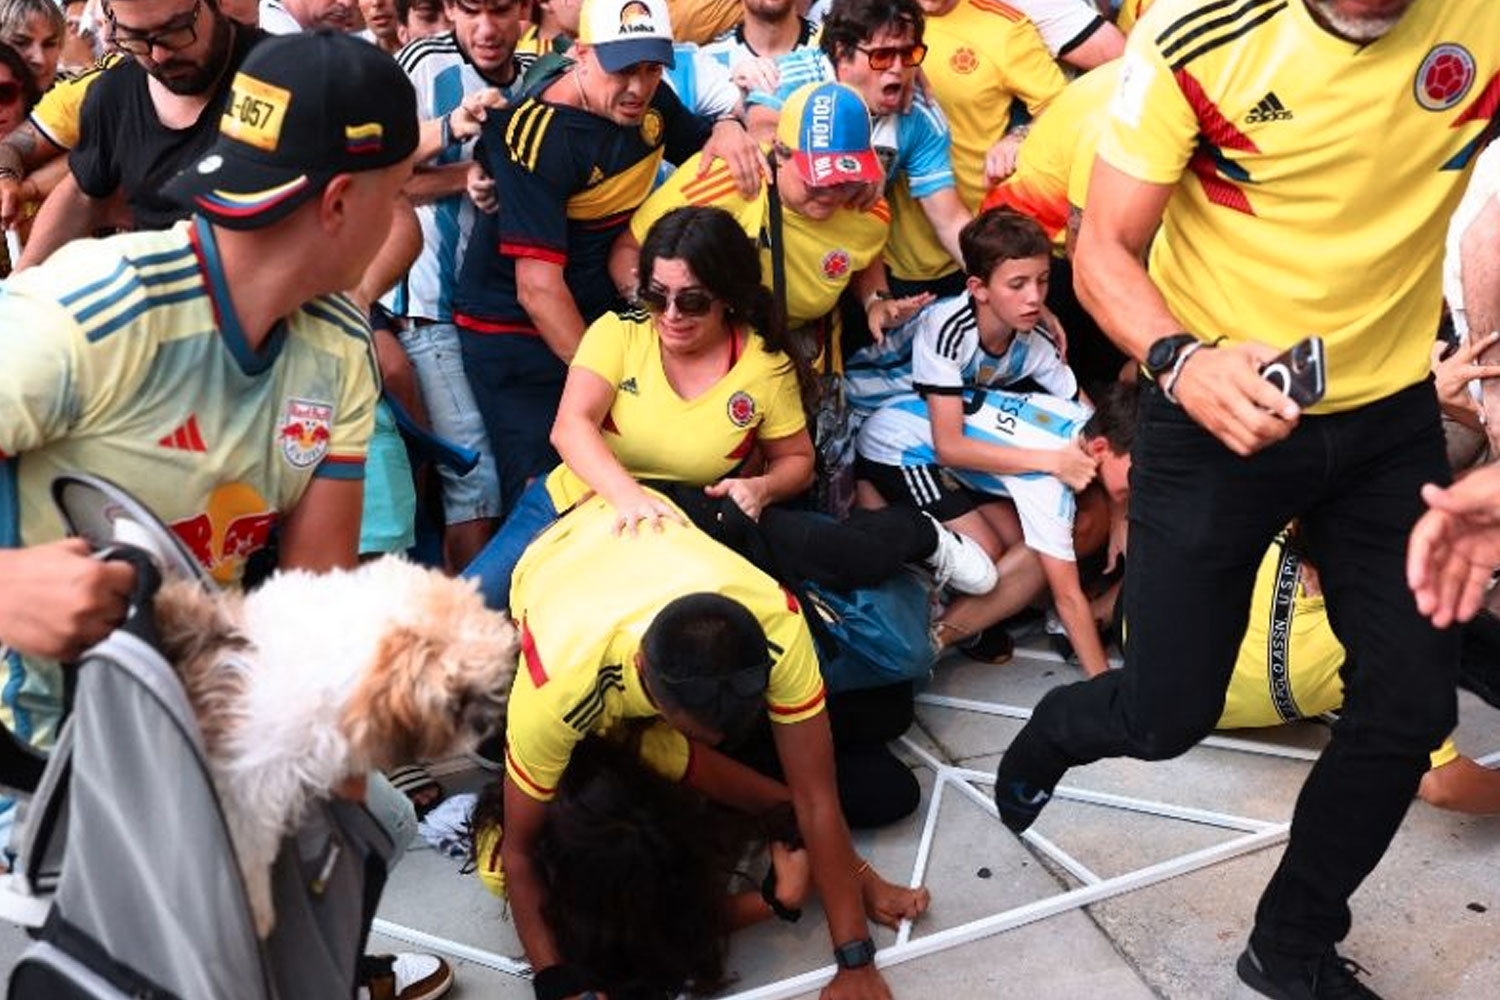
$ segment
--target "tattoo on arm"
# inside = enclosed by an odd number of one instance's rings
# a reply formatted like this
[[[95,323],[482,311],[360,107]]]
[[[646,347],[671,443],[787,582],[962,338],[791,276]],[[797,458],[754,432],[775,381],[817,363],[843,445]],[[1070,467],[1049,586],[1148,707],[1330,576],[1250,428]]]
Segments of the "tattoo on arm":
[[[37,154],[41,136],[29,120],[21,125],[0,142],[0,167],[8,168],[23,176],[37,165],[33,162]]]

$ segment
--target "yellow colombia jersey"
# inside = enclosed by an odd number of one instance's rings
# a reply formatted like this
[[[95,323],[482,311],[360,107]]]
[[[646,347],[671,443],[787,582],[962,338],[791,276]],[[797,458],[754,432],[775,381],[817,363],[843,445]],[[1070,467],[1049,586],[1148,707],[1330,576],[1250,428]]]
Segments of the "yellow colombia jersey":
[[[1300,559],[1287,547],[1284,534],[1271,545],[1258,570],[1248,626],[1239,651],[1218,729],[1269,727],[1338,710],[1344,704],[1340,671],[1346,655],[1331,627],[1322,596],[1307,596],[1299,579]],[[1458,756],[1451,738],[1432,754],[1432,767],[1447,764]]]
[[[692,400],[681,399],[668,381],[662,365],[659,341],[649,315],[643,311],[608,312],[589,327],[571,364],[601,376],[616,394],[602,426],[603,439],[622,466],[636,478],[709,485],[732,472],[749,453],[757,439],[782,439],[806,427],[795,371],[784,354],[768,352],[759,337],[742,330],[737,335],[744,340],[732,357],[725,347],[725,376]],[[556,509],[564,511],[588,491],[588,486],[563,464],[548,476],[547,487]]]
[[[1104,64],[1074,80],[1037,120],[1021,145],[1016,171],[985,198],[985,208],[1006,205],[1037,220],[1053,239],[1056,254],[1064,254],[1069,205],[1081,208],[1085,203],[1092,166],[1110,98],[1118,81],[1119,60]]]
[[[883,200],[867,211],[839,210],[827,221],[815,222],[791,210],[783,211],[788,323],[793,328],[816,322],[830,312],[853,275],[879,258],[889,233],[890,209]],[[699,153],[688,160],[635,212],[630,228],[637,241],[643,241],[652,223],[672,209],[686,204],[718,206],[734,215],[748,235],[761,247],[762,281],[771,286],[771,260],[764,233],[768,223],[768,189],[764,184],[757,195],[747,200],[738,191],[725,163],[720,159],[703,178],[696,177],[702,157]]]
[[[1011,103],[1018,100],[1035,116],[1064,88],[1066,81],[1035,27],[1021,12],[997,0],[961,0],[949,14],[927,18],[924,39],[930,50],[921,68],[952,131],[952,164],[960,196],[970,211],[977,211],[988,189],[983,175],[986,152],[1007,132]],[[901,185],[893,196],[903,227],[913,227],[921,235],[907,236],[888,254],[892,272],[914,280],[936,278],[954,270],[957,265],[939,243],[925,215]]]
[[[1338,411],[1370,402],[1426,378],[1440,306],[1443,235],[1500,98],[1500,4],[1487,0],[1417,0],[1387,36],[1363,47],[1338,39],[1314,23],[1304,2],[1250,0],[1230,8],[1187,0],[1157,0],[1131,36],[1099,154],[1114,166],[1143,181],[1176,186],[1150,257],[1151,274],[1177,319],[1199,336],[1262,341],[1283,348],[1312,333],[1326,339],[1328,392],[1316,412]]]
[[[199,219],[168,229],[69,243],[43,266],[20,273],[0,288],[0,461],[0,498],[0,530],[0,545],[36,544],[61,538],[64,530],[50,499],[50,484],[58,474],[84,470],[124,485],[161,518],[221,585],[238,585],[248,559],[267,546],[279,519],[296,505],[313,478],[361,479],[379,388],[365,317],[341,294],[308,301],[273,331],[259,352],[251,351],[235,320],[210,228]],[[3,700],[23,738],[45,740],[57,706],[57,671],[30,661],[14,664]]]
[[[623,720],[655,718],[660,714],[644,692],[636,663],[642,637],[657,613],[674,598],[710,591],[739,601],[757,617],[766,633],[773,663],[765,702],[772,722],[793,723],[811,718],[823,710],[824,692],[812,636],[791,597],[773,580],[737,554],[690,525],[666,522],[661,532],[616,533],[614,508],[597,496],[581,502],[530,543],[512,577],[511,610],[521,630],[522,660],[510,697],[507,725],[507,773],[524,792],[541,801],[551,800],[576,744],[588,733],[606,733]]]
[[[1119,7],[1116,18],[1116,24],[1120,31],[1128,35],[1152,3],[1152,0],[1123,0]]]
[[[74,148],[78,144],[81,109],[88,90],[104,71],[124,61],[124,57],[115,51],[107,54],[93,66],[76,76],[58,78],[54,86],[45,93],[29,115],[30,122],[53,144],[65,150]]]

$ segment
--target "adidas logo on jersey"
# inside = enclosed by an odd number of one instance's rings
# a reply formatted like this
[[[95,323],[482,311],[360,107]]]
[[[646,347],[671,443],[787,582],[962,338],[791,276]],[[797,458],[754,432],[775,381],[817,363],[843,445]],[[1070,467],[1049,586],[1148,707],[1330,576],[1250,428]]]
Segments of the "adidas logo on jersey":
[[[620,391],[638,395],[638,390],[636,381],[634,377],[628,377],[620,383],[619,387]]]
[[[1274,121],[1289,120],[1294,117],[1293,112],[1285,107],[1273,91],[1266,94],[1247,115],[1245,120],[1247,124],[1255,124]]]
[[[160,438],[157,443],[160,447],[173,450],[180,450],[203,453],[207,452],[206,445],[201,436],[195,414],[190,414],[187,420],[173,431]]]

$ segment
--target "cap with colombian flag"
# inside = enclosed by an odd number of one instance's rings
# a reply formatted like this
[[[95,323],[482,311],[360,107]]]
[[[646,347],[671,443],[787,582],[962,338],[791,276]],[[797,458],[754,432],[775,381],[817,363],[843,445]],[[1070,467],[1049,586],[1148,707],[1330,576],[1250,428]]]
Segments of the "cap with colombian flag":
[[[835,82],[808,83],[794,91],[784,102],[777,128],[777,142],[788,150],[804,181],[811,186],[817,187],[849,182],[882,184],[883,173],[878,156],[872,147],[870,117],[862,97],[850,87]]]
[[[217,224],[233,229],[254,229],[276,222],[321,190],[334,175],[378,169],[400,162],[416,149],[419,129],[414,88],[394,60],[372,44],[340,32],[318,31],[271,37],[255,45],[234,77],[220,124],[220,132],[209,151],[167,185],[166,193]]]

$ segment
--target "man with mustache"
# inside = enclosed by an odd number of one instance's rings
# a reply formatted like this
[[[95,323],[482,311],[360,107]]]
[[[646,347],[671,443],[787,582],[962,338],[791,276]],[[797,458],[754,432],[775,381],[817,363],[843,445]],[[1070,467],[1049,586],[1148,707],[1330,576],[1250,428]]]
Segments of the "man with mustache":
[[[1078,297],[1117,345],[1142,363],[1148,380],[1135,447],[1126,597],[1130,634],[1124,669],[1049,692],[999,764],[996,793],[1001,819],[1016,833],[1032,824],[1068,768],[1105,757],[1168,758],[1184,753],[1212,728],[1220,713],[1247,618],[1257,567],[1276,531],[1296,517],[1319,569],[1331,623],[1347,650],[1344,711],[1299,797],[1286,852],[1259,904],[1238,976],[1257,993],[1276,998],[1375,997],[1335,947],[1351,930],[1350,897],[1388,848],[1438,745],[1456,723],[1457,634],[1426,621],[1404,580],[1406,539],[1423,511],[1421,486],[1450,479],[1429,360],[1440,307],[1444,231],[1478,151],[1492,134],[1500,76],[1500,6],[1473,0],[1251,0],[1233,5],[1157,0],[1132,33],[1092,174],[1074,259]],[[1326,343],[1326,393],[1303,411],[1259,375],[1263,365],[1313,332]]]
[[[139,229],[163,229],[182,217],[182,209],[161,193],[165,184],[204,153],[215,137],[230,82],[250,49],[266,35],[258,30],[235,23],[222,12],[218,0],[115,0],[104,7],[107,27],[116,48],[134,57],[103,72],[87,93],[80,115],[79,141],[68,157],[71,175],[59,184],[40,212],[19,266],[41,263],[56,248],[97,228],[116,194],[122,197]]]

